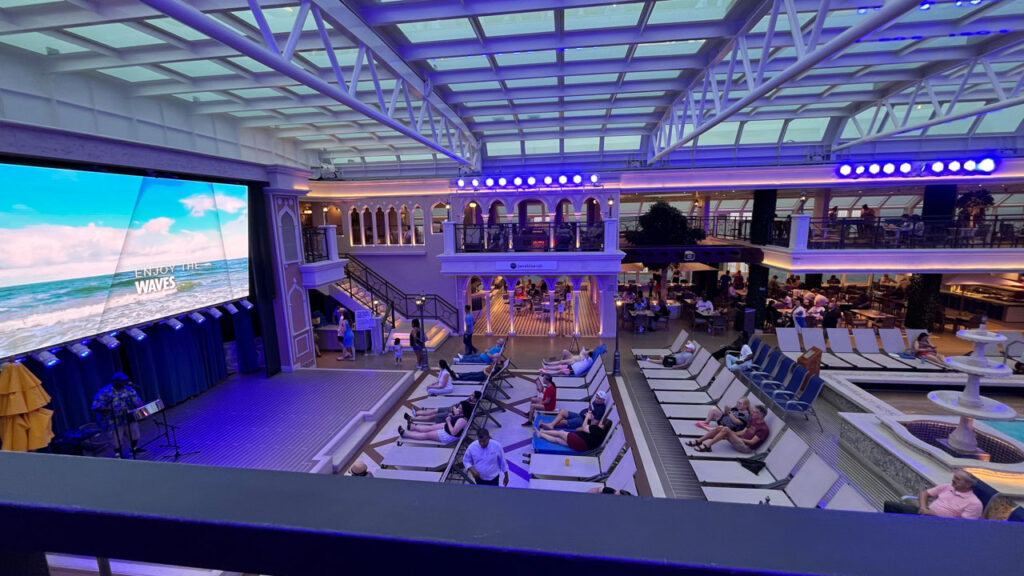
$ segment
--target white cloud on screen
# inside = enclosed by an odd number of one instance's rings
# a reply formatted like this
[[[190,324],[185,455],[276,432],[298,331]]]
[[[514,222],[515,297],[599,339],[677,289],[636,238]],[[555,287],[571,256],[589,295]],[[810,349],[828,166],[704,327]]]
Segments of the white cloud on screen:
[[[234,214],[246,209],[246,202],[242,199],[218,193],[213,196],[207,195],[197,195],[182,199],[180,202],[190,211],[190,215],[198,217],[204,216],[207,211],[216,209],[229,214]]]

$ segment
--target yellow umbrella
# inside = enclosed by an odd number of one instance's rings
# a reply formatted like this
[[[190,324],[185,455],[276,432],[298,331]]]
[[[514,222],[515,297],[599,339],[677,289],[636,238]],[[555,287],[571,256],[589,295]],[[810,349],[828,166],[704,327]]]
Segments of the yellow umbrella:
[[[43,407],[50,402],[51,398],[42,387],[40,382],[23,364],[6,362],[0,370],[0,437],[3,450],[16,451],[27,451],[45,448],[53,437],[52,428],[52,411]]]

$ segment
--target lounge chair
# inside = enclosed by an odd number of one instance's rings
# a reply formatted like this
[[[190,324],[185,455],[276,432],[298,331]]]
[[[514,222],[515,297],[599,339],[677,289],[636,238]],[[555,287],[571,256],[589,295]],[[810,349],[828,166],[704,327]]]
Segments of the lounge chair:
[[[777,390],[770,395],[772,399],[787,415],[793,413],[804,414],[806,419],[810,414],[814,416],[822,433],[823,428],[813,405],[825,383],[823,379],[816,375],[812,375],[805,386],[801,389],[795,390],[788,386],[786,390]],[[794,376],[802,367],[798,367],[794,371]]]
[[[382,468],[389,467],[394,467],[406,469],[431,470],[438,471],[444,469],[448,464],[453,453],[453,448],[440,447],[394,446],[384,455],[380,464]]]
[[[532,477],[585,479],[590,478],[609,471],[612,463],[616,461],[619,454],[626,445],[625,434],[621,427],[616,423],[616,428],[609,433],[604,444],[596,450],[594,455],[582,455],[546,454],[536,453],[532,455],[529,467]]]
[[[808,508],[818,507],[822,499],[841,476],[818,455],[812,453],[783,489],[762,489],[719,487],[702,487],[708,501],[753,504],[767,503],[771,505]]]
[[[380,478],[409,480],[429,482],[440,482],[442,472],[433,471],[415,470],[382,469],[372,471],[373,478]]]
[[[702,348],[696,352],[693,360],[689,366],[677,368],[668,368],[662,367],[656,368],[650,367],[642,369],[644,376],[649,379],[678,379],[685,380],[695,378],[711,358],[711,354],[706,348]]]
[[[705,418],[709,409],[713,407],[723,408],[725,406],[733,406],[739,398],[748,394],[747,386],[735,379],[728,379],[723,376],[722,380],[730,380],[725,386],[723,394],[712,403],[706,404],[661,404],[661,409],[669,419],[675,429],[677,419],[684,419],[688,426],[693,426],[693,420],[701,420]],[[714,390],[714,385],[709,391]]]
[[[880,369],[880,365],[854,352],[850,332],[848,328],[827,328],[830,347],[834,355],[838,358],[857,368],[864,369]]]
[[[695,379],[691,380],[667,379],[647,379],[648,386],[653,390],[680,391],[703,391],[707,389],[722,366],[717,360],[712,359],[706,363],[704,368]]]
[[[765,460],[766,468],[756,475],[744,467],[737,461],[691,460],[690,463],[698,479],[702,484],[723,485],[764,486],[773,484],[788,477],[799,462],[808,451],[808,445],[791,429],[785,432],[780,440],[771,450]]]
[[[878,512],[877,508],[868,500],[858,492],[849,484],[844,484],[828,502],[824,508],[829,510],[859,511],[864,512]]]
[[[626,489],[635,494],[634,476],[637,470],[631,447],[625,453],[612,467],[608,475],[600,474],[593,478],[582,481],[558,480],[542,478],[531,478],[528,485],[532,489],[540,489],[567,492],[586,492],[595,488],[609,487],[618,490]],[[600,479],[604,479],[603,484]]]
[[[572,400],[589,401],[599,388],[608,384],[608,380],[607,373],[603,370],[599,370],[596,376],[590,382],[588,386],[584,388],[576,387],[564,387],[556,386],[557,390],[557,400]]]
[[[788,357],[794,360],[798,359],[803,354],[799,338],[799,331],[795,328],[779,328],[776,332],[778,343],[778,349]]]
[[[714,403],[720,395],[718,391],[723,391],[736,380],[734,374],[728,373],[714,380],[711,387],[706,391],[655,391],[655,395],[660,404],[701,404],[705,405]]]
[[[895,355],[900,356],[900,359],[912,367],[919,370],[936,371],[941,370],[941,368],[929,362],[920,360],[913,358],[902,358],[906,353],[908,346],[904,340],[903,335],[899,329],[893,328],[879,329],[878,333],[884,350],[891,355]],[[908,330],[907,335],[912,341],[917,335],[926,331],[922,330]]]
[[[681,329],[674,341],[670,344],[668,348],[653,348],[649,349],[641,348],[635,348],[631,350],[634,356],[663,356],[679,352],[683,347],[689,335],[687,329]]]
[[[587,372],[580,376],[572,375],[566,375],[552,376],[553,383],[560,388],[587,388],[601,373],[605,372],[602,359],[599,355],[593,361]]]
[[[825,340],[824,328],[804,328],[802,336],[805,349],[817,348],[822,351],[821,360],[823,365],[828,368],[835,369],[850,368],[852,365],[828,352]]]
[[[688,436],[680,438],[680,442],[683,446],[685,453],[689,458],[726,460],[747,458],[753,455],[737,451],[729,442],[724,441],[713,444],[711,452],[698,452],[695,447],[686,445],[686,442],[693,440],[694,436],[699,437],[708,431],[694,425],[694,421],[688,421],[689,427],[694,433],[690,434],[689,430],[685,431]],[[770,431],[769,437],[759,448],[755,453],[767,452],[779,439],[786,428],[786,424],[773,413],[769,412],[765,419]]]
[[[855,328],[852,331],[857,350],[863,357],[887,369],[902,370],[914,369],[914,365],[907,363],[899,358],[895,358],[887,354],[881,353],[878,344],[876,335],[874,330],[870,328]]]

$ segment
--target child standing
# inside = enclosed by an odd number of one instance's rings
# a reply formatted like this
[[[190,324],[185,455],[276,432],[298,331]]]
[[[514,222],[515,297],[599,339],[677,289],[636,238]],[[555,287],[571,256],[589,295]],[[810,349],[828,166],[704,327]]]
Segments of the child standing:
[[[402,364],[403,347],[401,343],[400,338],[396,337],[391,348],[393,349],[395,357],[395,365],[397,366]]]

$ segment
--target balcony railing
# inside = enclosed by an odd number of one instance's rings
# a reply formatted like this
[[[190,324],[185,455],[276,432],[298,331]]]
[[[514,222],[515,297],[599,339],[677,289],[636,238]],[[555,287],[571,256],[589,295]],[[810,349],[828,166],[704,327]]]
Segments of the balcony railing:
[[[307,264],[328,260],[330,256],[329,257],[327,229],[323,228],[302,228],[302,233],[304,253],[304,262]],[[335,238],[330,239],[336,242]]]
[[[545,223],[521,225],[513,223],[508,223],[489,225],[455,225],[455,252],[460,253],[489,252],[599,252],[605,250],[605,222],[599,222],[594,224],[576,223],[565,223],[561,224]]]
[[[975,248],[1015,248],[1024,247],[1024,216],[1008,216],[1003,217],[992,217],[984,221],[958,222],[952,217],[922,219],[905,223],[900,219],[887,219],[866,224],[862,219],[809,219],[807,249],[952,249]]]
[[[708,235],[717,238],[746,241],[750,242],[752,219],[739,219],[722,216],[713,220]],[[778,246],[788,247],[790,240],[790,231],[791,223],[790,219],[775,219],[772,224],[771,231],[767,244]]]

